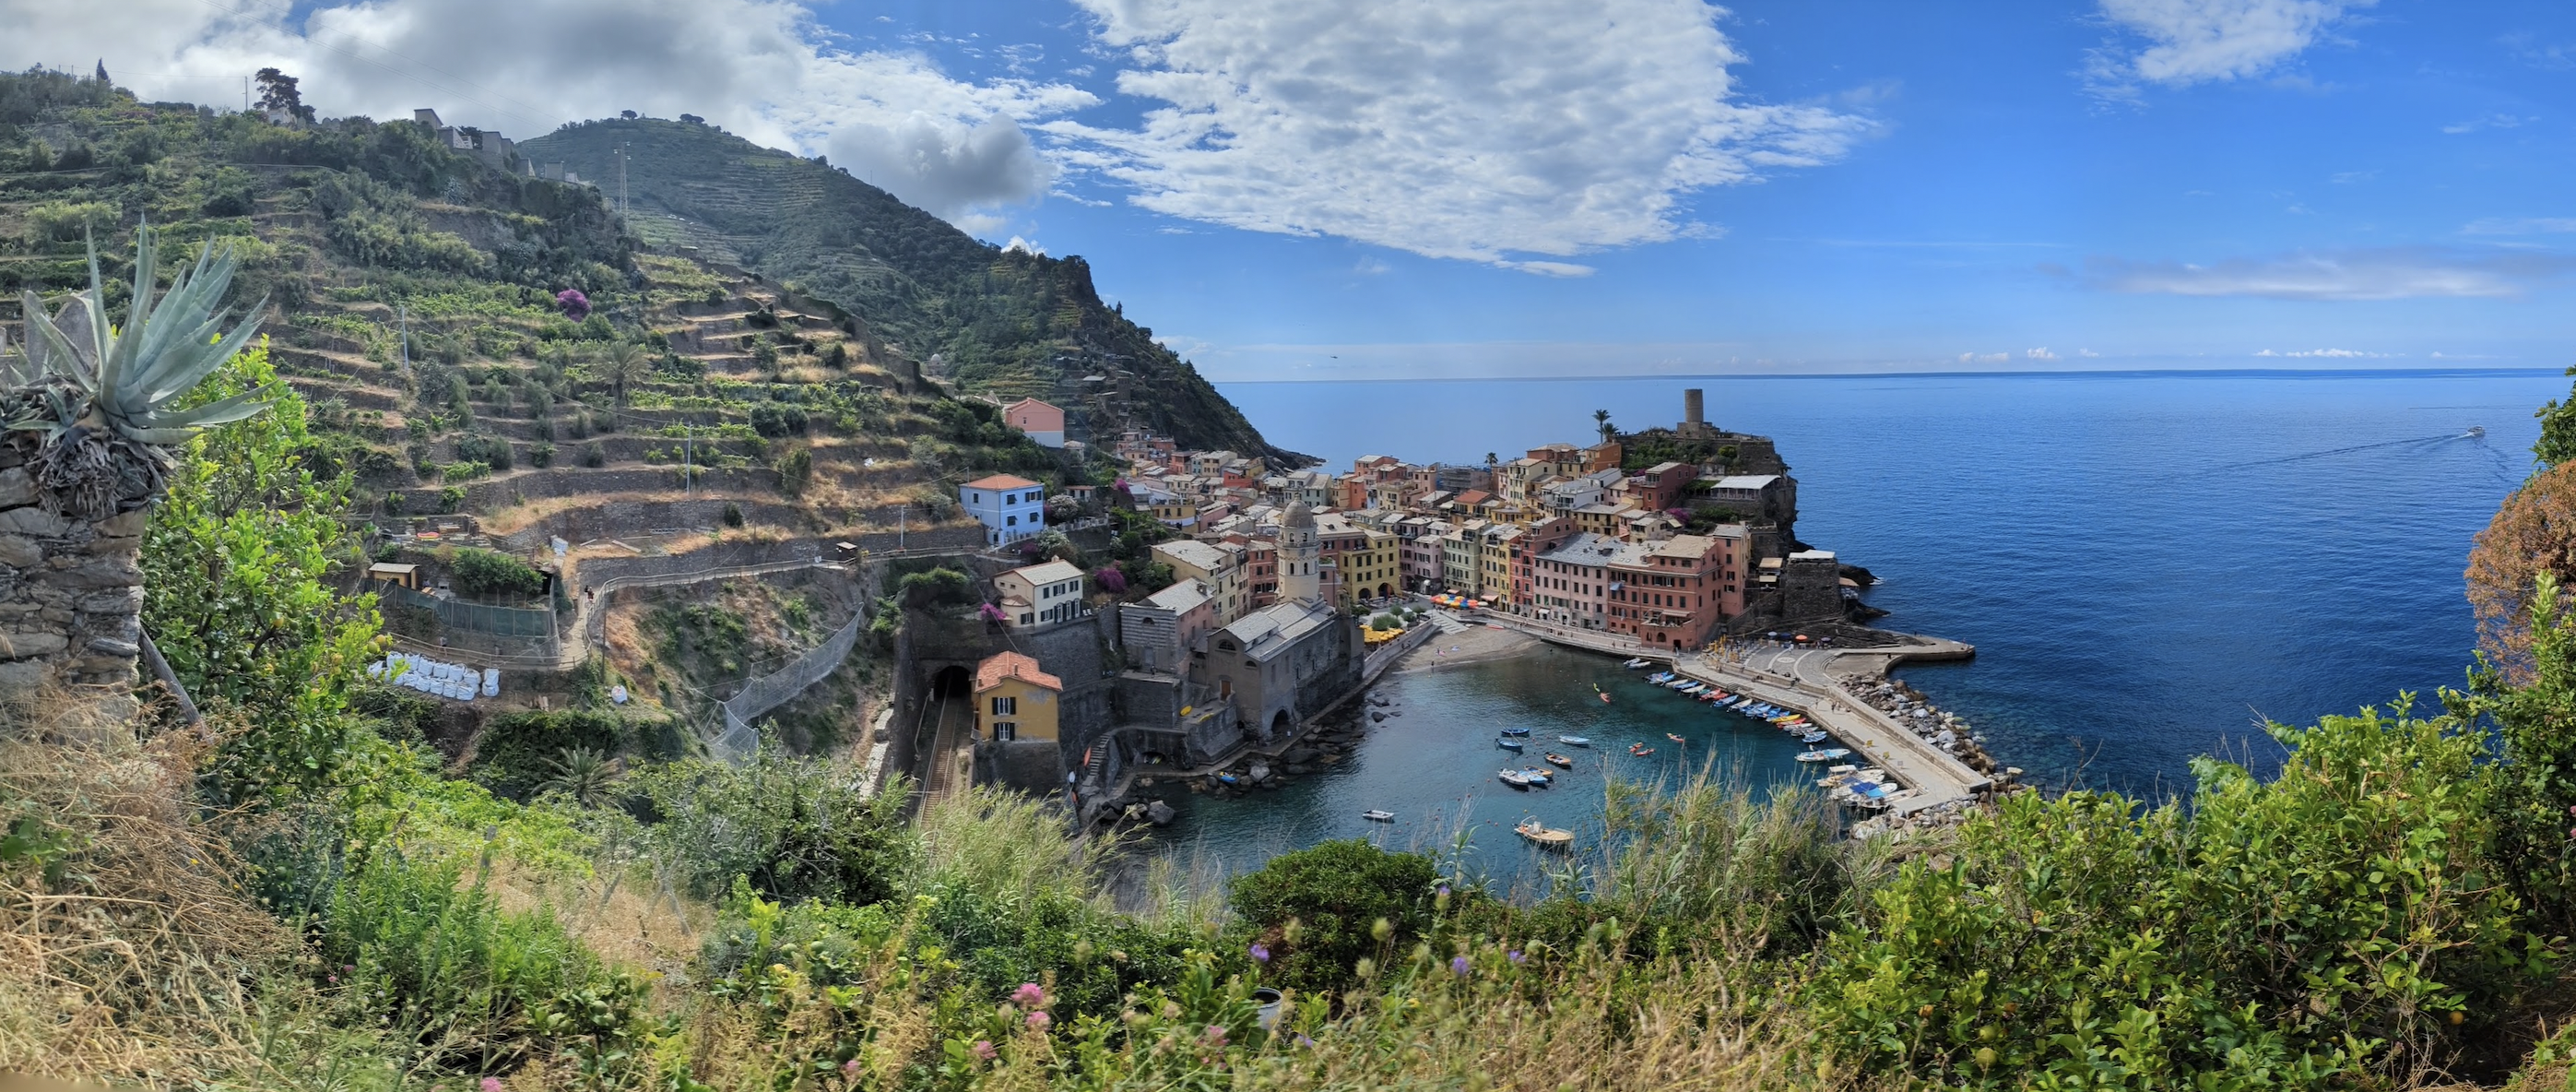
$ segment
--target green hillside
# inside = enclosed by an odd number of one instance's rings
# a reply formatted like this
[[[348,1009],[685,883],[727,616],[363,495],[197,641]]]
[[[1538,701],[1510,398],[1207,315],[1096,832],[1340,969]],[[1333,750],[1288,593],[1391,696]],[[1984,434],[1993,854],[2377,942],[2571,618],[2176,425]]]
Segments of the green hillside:
[[[644,119],[585,122],[521,144],[528,154],[618,186],[617,148],[628,150],[625,179],[635,229],[647,239],[719,262],[734,263],[854,312],[878,336],[969,393],[1040,397],[1064,406],[1104,438],[1122,421],[1174,435],[1186,446],[1280,454],[1189,365],[1097,297],[1086,261],[1003,251],[826,164],[769,149],[703,124]]]

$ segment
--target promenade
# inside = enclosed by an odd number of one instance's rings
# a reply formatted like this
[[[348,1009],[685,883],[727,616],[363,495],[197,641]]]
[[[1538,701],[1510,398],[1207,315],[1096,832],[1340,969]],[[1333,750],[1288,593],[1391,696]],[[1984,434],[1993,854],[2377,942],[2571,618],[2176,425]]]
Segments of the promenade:
[[[1915,794],[1893,806],[1892,813],[1907,815],[1946,804],[1966,801],[1991,786],[1991,778],[1923,739],[1849,692],[1840,681],[1844,677],[1878,678],[1902,661],[1960,659],[1973,655],[1973,647],[1960,642],[1912,635],[1913,644],[1863,649],[1761,647],[1720,655],[1651,649],[1607,633],[1571,628],[1505,615],[1481,615],[1476,618],[1562,645],[1622,657],[1640,657],[1672,665],[1676,673],[1781,707],[1797,710],[1857,754],[1861,764],[1880,768]]]

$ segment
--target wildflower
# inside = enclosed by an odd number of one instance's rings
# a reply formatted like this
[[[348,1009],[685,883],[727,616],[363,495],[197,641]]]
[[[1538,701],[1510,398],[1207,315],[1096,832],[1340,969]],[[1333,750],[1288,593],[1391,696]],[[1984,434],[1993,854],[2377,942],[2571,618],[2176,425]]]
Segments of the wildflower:
[[[990,1062],[996,1058],[997,1052],[993,1044],[988,1040],[977,1040],[970,1049],[979,1059]]]
[[[844,1062],[841,1069],[846,1078],[855,1080],[861,1069],[861,1064],[855,1057]]]
[[[1030,1031],[1044,1032],[1051,1023],[1051,1018],[1045,1011],[1032,1011],[1027,1014],[1025,1021],[1026,1026]]]
[[[503,1084],[498,1078],[486,1076],[479,1083],[480,1092],[502,1092]]]
[[[1024,982],[1013,992],[1012,999],[1014,1003],[1032,1009],[1045,1006],[1048,1002],[1044,988],[1035,982]]]
[[[1373,938],[1381,942],[1388,940],[1394,931],[1393,923],[1385,917],[1379,917],[1374,923],[1371,930]]]
[[[1525,963],[1526,959],[1525,953],[1517,949],[1512,949],[1507,954],[1508,961],[1514,965],[1520,965]]]
[[[1310,1037],[1300,1032],[1296,1037],[1296,1044],[1301,1047],[1310,1048],[1315,1045],[1315,1041]]]
[[[1451,887],[1446,883],[1441,883],[1436,890],[1437,896],[1446,897],[1451,894]]]
[[[1227,1045],[1227,1033],[1225,1028],[1220,1025],[1212,1024],[1207,1026],[1202,1035],[1203,1040],[1211,1046],[1222,1048]]]
[[[1251,958],[1257,962],[1266,964],[1271,959],[1271,953],[1266,944],[1256,942],[1250,946],[1249,953]]]
[[[1471,965],[1469,958],[1464,955],[1454,956],[1450,964],[1450,968],[1455,976],[1465,977],[1470,971]]]

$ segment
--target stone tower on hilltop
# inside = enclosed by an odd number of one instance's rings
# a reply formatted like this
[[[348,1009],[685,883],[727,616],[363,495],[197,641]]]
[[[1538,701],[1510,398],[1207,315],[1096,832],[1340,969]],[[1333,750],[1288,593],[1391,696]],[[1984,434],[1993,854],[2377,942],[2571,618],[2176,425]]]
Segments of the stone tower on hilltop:
[[[1318,563],[1320,550],[1313,512],[1301,499],[1292,503],[1283,516],[1278,539],[1279,594],[1282,602],[1310,602],[1320,599]]]

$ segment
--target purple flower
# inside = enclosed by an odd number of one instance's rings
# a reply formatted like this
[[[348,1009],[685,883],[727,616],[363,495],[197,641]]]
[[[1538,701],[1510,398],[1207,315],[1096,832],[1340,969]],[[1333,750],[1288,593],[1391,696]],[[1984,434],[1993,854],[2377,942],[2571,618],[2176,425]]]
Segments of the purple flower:
[[[1026,1026],[1030,1031],[1044,1032],[1051,1023],[1051,1018],[1045,1011],[1032,1011],[1027,1014],[1025,1021]]]
[[[1258,962],[1266,964],[1271,959],[1271,953],[1266,944],[1257,942],[1250,946],[1249,953],[1251,958]]]
[[[1115,567],[1103,567],[1094,574],[1095,579],[1103,590],[1112,594],[1123,594],[1127,589],[1127,582],[1123,572]]]
[[[1296,1043],[1301,1047],[1311,1047],[1315,1045],[1315,1041],[1303,1033],[1299,1033],[1296,1038]]]
[[[855,1057],[842,1063],[841,1069],[846,1078],[855,1079],[861,1070],[861,1064]]]
[[[970,1049],[979,1058],[985,1061],[991,1061],[997,1056],[997,1052],[993,1044],[988,1040],[977,1040]]]
[[[1043,987],[1033,982],[1024,982],[1013,993],[1012,1002],[1027,1008],[1040,1008],[1048,1003],[1047,995]]]
[[[1471,970],[1471,963],[1468,957],[1464,955],[1460,955],[1453,958],[1450,964],[1450,968],[1455,976],[1465,977]]]
[[[1227,1044],[1227,1030],[1221,1025],[1211,1024],[1206,1027],[1201,1038],[1211,1046],[1222,1047]]]
[[[584,293],[577,289],[567,289],[556,294],[556,301],[559,308],[566,317],[577,322],[587,318],[592,308]]]
[[[1525,964],[1526,956],[1521,950],[1514,949],[1507,952],[1507,958],[1509,962],[1515,965]]]
[[[1437,886],[1436,893],[1440,896],[1446,897],[1452,893],[1449,884],[1443,883]]]
[[[479,1086],[480,1092],[502,1092],[503,1084],[498,1078],[488,1076],[481,1079]]]

